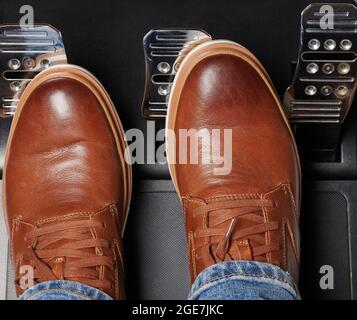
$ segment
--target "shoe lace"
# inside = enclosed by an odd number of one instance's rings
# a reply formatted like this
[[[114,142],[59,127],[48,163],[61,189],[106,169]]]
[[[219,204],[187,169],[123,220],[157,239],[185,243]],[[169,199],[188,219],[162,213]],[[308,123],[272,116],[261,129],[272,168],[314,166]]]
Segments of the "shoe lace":
[[[104,279],[99,279],[99,271],[98,267],[107,267],[111,270],[115,269],[112,257],[105,256],[103,252],[110,252],[110,244],[106,239],[95,238],[95,228],[105,228],[104,224],[98,221],[92,220],[80,221],[70,221],[54,223],[48,226],[40,226],[26,234],[26,239],[33,239],[33,244],[28,249],[23,259],[28,259],[33,262],[34,270],[34,279],[35,283],[56,279],[81,279],[87,284],[97,288],[110,289],[112,284]],[[54,262],[60,266],[60,271],[55,273],[48,264]]]
[[[213,252],[216,257],[222,261],[226,260],[226,256],[229,251],[231,242],[235,240],[251,240],[256,245],[251,247],[253,260],[262,260],[264,255],[279,250],[279,243],[270,243],[266,244],[265,233],[269,231],[273,231],[279,229],[279,223],[276,221],[265,221],[263,214],[263,207],[270,208],[276,207],[274,200],[260,199],[240,199],[238,200],[217,202],[196,208],[194,212],[195,216],[205,215],[205,228],[195,231],[195,238],[205,238],[207,237],[221,240],[214,242],[211,240],[202,247],[210,246],[208,252]],[[239,221],[245,220],[251,223],[249,227],[240,227]],[[226,227],[219,227],[222,223]],[[278,260],[272,263],[278,264]]]

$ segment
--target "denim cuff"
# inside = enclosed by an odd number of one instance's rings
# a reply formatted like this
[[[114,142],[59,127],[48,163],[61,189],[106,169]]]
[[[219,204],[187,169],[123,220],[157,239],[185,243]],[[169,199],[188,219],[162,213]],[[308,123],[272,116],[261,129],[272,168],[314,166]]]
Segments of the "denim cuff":
[[[276,266],[271,264],[252,261],[230,261],[213,265],[202,271],[196,279],[192,287],[189,297],[190,300],[295,300],[300,299],[297,287],[289,273]]]
[[[19,300],[113,300],[110,296],[103,292],[97,289],[81,283],[72,281],[62,280],[53,280],[39,283],[31,287],[24,292],[19,298]]]

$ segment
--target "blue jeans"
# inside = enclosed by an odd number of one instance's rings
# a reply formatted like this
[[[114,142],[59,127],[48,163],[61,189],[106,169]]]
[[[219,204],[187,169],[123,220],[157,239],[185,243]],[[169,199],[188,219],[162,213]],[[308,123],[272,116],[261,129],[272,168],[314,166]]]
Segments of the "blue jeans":
[[[289,274],[278,267],[268,264],[249,261],[232,261],[216,264],[202,271],[193,284],[189,297],[190,300],[293,300],[300,299],[297,288]],[[77,282],[66,281],[62,280],[57,280],[40,283],[28,289],[20,298],[20,300],[111,300],[111,297],[99,290]]]

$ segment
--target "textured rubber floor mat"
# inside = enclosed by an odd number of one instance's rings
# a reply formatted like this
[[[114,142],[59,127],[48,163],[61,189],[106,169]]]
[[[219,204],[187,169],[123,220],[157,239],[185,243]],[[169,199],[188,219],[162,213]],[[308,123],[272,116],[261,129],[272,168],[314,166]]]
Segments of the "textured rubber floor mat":
[[[351,207],[351,200],[349,194],[345,192],[342,188],[338,186],[341,182],[335,182],[319,182],[315,187],[315,192],[311,193],[306,192],[305,195],[308,194],[304,199],[301,221],[302,251],[302,276],[300,280],[302,296],[305,299],[350,299],[353,297],[352,272],[351,266],[349,222],[350,216],[354,212],[349,210]],[[333,288],[325,288],[320,286],[320,281],[324,274],[324,266],[333,267]],[[348,186],[348,182],[342,182],[343,185]],[[342,191],[334,190],[335,186]]]
[[[187,299],[190,288],[187,254],[187,244],[185,236],[183,212],[180,203],[171,181],[165,180],[148,180],[139,182],[132,204],[125,236],[126,282],[128,299]]]

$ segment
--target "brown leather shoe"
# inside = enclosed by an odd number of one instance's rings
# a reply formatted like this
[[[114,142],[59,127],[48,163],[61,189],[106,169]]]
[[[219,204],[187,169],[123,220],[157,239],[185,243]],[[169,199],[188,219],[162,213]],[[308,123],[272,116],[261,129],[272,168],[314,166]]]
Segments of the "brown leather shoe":
[[[283,112],[280,101],[264,68],[249,51],[237,44],[227,41],[210,41],[200,45],[185,58],[180,67],[172,88],[167,119],[168,137],[167,149],[170,171],[177,191],[184,207],[189,248],[192,282],[202,270],[216,263],[232,260],[252,260],[277,265],[290,273],[298,282],[299,266],[299,217],[300,195],[300,164],[294,139],[287,120]],[[212,136],[212,129],[232,129],[232,155],[231,172],[227,175],[217,175],[214,170],[223,165],[200,161],[199,164],[177,164],[183,141],[172,141],[171,129],[178,138],[180,129],[209,129]],[[211,151],[200,139],[198,143],[201,159],[210,159]],[[220,138],[220,155],[213,153],[213,159],[223,155],[223,131]],[[189,143],[183,149],[189,154]]]
[[[124,160],[125,141],[122,126],[109,96],[99,82],[85,70],[75,66],[65,65],[50,68],[39,74],[24,91],[17,109],[10,132],[5,162],[3,184],[6,218],[11,239],[12,255],[16,273],[16,286],[18,296],[26,289],[21,284],[23,266],[32,266],[34,273],[34,284],[49,280],[62,279],[81,282],[104,291],[114,298],[124,298],[122,238],[131,194],[131,169]]]

